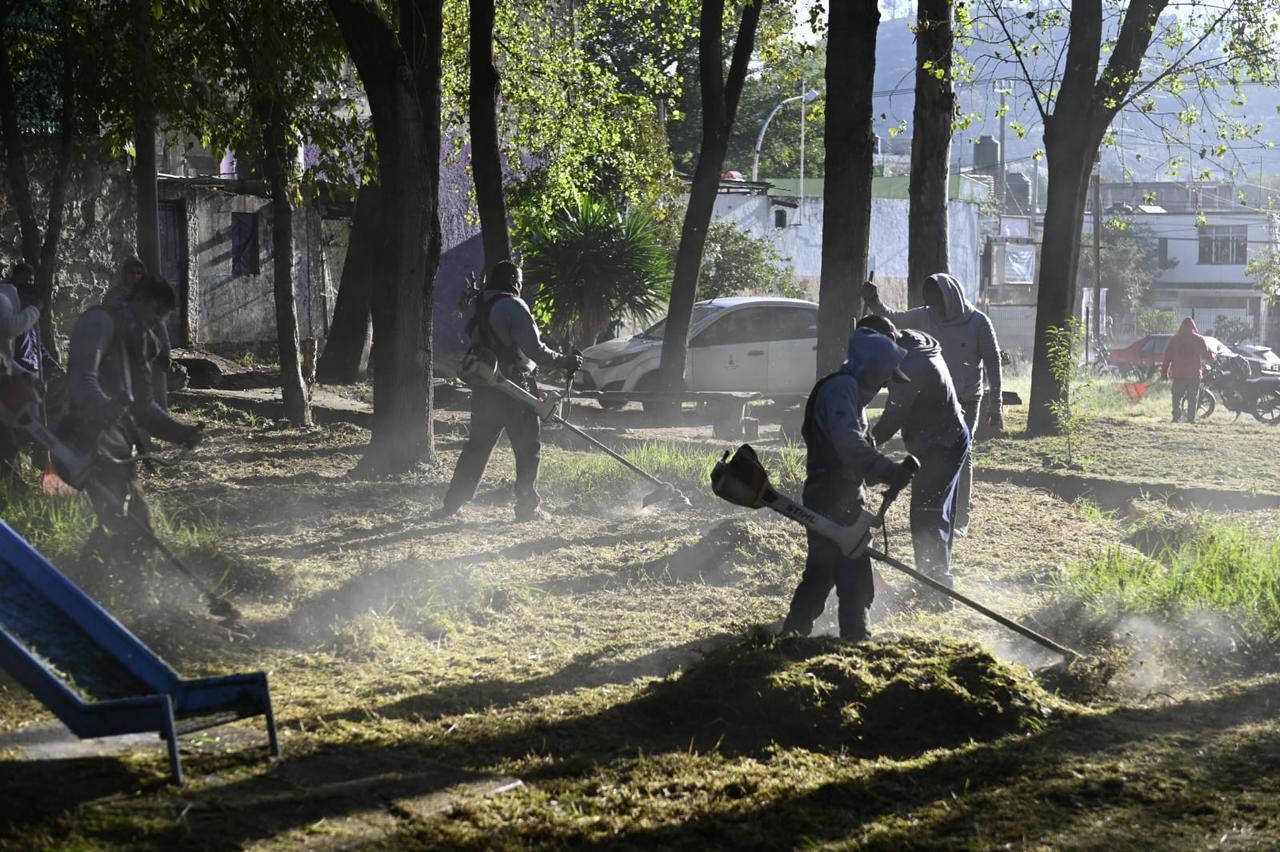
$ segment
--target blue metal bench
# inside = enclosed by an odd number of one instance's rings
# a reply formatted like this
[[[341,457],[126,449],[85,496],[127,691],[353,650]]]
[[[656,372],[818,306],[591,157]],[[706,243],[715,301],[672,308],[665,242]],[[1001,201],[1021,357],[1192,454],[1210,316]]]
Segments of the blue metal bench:
[[[166,741],[173,782],[184,783],[177,736],[257,715],[265,715],[271,757],[281,755],[265,672],[188,680],[181,677],[128,630],[62,574],[6,524],[0,521],[0,665],[81,739],[153,731]]]

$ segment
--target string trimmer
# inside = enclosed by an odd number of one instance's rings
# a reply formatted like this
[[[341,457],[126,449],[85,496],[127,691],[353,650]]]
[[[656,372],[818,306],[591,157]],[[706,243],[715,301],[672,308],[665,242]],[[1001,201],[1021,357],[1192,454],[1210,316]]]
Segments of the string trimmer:
[[[216,593],[171,550],[159,538],[151,528],[126,510],[121,501],[98,483],[94,477],[96,466],[100,464],[123,464],[141,460],[162,461],[147,454],[122,459],[104,458],[97,454],[78,453],[60,439],[42,422],[36,402],[29,398],[22,401],[8,397],[0,390],[0,420],[7,421],[8,425],[23,430],[45,449],[65,475],[58,480],[73,489],[91,490],[95,495],[114,505],[120,515],[202,594],[207,604],[210,614],[219,619],[220,625],[230,630],[241,630],[241,613],[234,605]]]
[[[469,351],[460,364],[459,376],[470,385],[493,389],[533,409],[542,421],[553,420],[608,455],[634,473],[656,486],[656,490],[645,496],[643,500],[644,506],[666,501],[691,505],[687,497],[676,487],[655,477],[583,430],[571,424],[556,412],[560,399],[559,394],[551,390],[544,391],[541,397],[535,396],[527,390],[504,377],[498,372],[496,356],[486,350],[481,349]]]
[[[873,529],[882,527],[887,510],[901,489],[885,490],[879,511],[874,513],[864,507],[852,525],[841,525],[774,490],[753,448],[744,444],[731,456],[728,450],[711,472],[712,491],[726,501],[752,509],[767,507],[793,520],[836,543],[847,557],[855,558],[864,554],[899,571],[993,620],[1024,637],[1062,656],[1066,662],[1083,659],[1082,655],[1003,615],[871,547]],[[914,472],[919,466],[914,457],[907,456],[907,465]]]

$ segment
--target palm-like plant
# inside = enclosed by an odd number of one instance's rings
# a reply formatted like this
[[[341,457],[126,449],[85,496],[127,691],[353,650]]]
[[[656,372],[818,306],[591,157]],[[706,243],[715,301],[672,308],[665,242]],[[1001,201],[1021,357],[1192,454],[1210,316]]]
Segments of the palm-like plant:
[[[542,227],[534,229],[527,239],[523,259],[527,284],[538,288],[534,307],[547,321],[551,337],[584,348],[594,343],[618,317],[628,313],[645,320],[660,312],[668,297],[671,277],[670,254],[663,242],[660,227],[648,211],[641,209],[621,210],[604,201],[584,196],[572,208],[563,208]]]

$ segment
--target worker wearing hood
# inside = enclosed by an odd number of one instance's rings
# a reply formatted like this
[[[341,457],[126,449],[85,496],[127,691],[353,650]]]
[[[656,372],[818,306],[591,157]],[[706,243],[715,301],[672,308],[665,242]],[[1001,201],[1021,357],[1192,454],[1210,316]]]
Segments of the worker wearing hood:
[[[1172,386],[1172,421],[1177,422],[1185,416],[1186,422],[1194,424],[1198,403],[1203,366],[1215,359],[1204,338],[1200,333],[1193,318],[1188,317],[1183,320],[1178,332],[1169,340],[1161,371],[1161,379],[1170,379]]]
[[[986,426],[998,434],[1004,430],[1001,405],[1002,377],[998,342],[990,319],[968,301],[957,279],[945,272],[929,276],[924,287],[925,306],[903,311],[893,311],[881,303],[877,287],[869,282],[863,286],[863,300],[871,312],[885,317],[901,328],[917,329],[931,336],[939,343],[972,438],[976,439],[985,386],[989,386],[991,396]],[[972,483],[971,462],[966,462],[962,475],[957,509],[956,530],[962,536],[967,530],[971,505]]]
[[[970,451],[970,436],[938,342],[925,333],[909,329],[899,330],[886,318],[873,315],[860,320],[857,327],[871,329],[893,340],[907,353],[899,369],[911,380],[906,383],[890,383],[883,413],[871,430],[876,444],[881,445],[900,432],[907,451],[917,458],[921,466],[912,481],[910,515],[915,568],[948,587],[954,586],[950,567],[956,505],[961,473]],[[929,596],[924,600],[938,608],[949,608],[952,599],[944,596]]]
[[[808,398],[802,432],[807,449],[803,504],[841,524],[851,524],[863,507],[862,486],[865,481],[901,487],[912,477],[907,469],[876,450],[868,429],[865,406],[887,382],[907,380],[898,368],[907,353],[887,338],[868,330],[858,330],[849,338],[848,359],[839,370],[818,381]],[[840,637],[857,641],[867,638],[867,613],[874,595],[870,558],[865,554],[853,560],[846,557],[835,543],[811,531],[808,535],[808,554],[804,574],[794,594],[782,633],[808,635],[823,609],[833,585],[839,598]]]
[[[3,382],[26,380],[21,378],[27,373],[15,359],[15,340],[25,337],[33,328],[38,330],[39,312],[35,307],[23,307],[18,291],[13,283],[1,283],[0,288],[0,374]],[[19,480],[17,469],[19,441],[13,430],[0,424],[0,478]],[[21,264],[14,271],[16,277]]]

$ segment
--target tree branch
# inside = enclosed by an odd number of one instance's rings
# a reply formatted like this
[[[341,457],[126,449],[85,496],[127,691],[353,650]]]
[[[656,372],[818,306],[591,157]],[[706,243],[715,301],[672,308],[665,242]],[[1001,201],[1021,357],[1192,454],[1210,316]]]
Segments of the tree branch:
[[[1042,121],[1047,123],[1049,116],[1046,105],[1042,100],[1036,88],[1036,83],[1025,63],[1022,56],[1022,52],[1016,42],[1005,21],[998,11],[997,7],[988,2],[988,8],[999,23],[1004,34],[1005,40],[1015,57],[1034,100],[1038,112]]]
[[[1163,71],[1154,78],[1133,91],[1122,103],[1121,108],[1132,103],[1173,75],[1188,70],[1184,67],[1180,71],[1178,62],[1170,62]],[[1183,54],[1183,59],[1189,57],[1205,43],[1211,36],[1217,32],[1218,28],[1225,19],[1227,15],[1236,4],[1233,0],[1214,21],[1212,26],[1205,29],[1198,40]]]
[[[752,0],[743,9],[725,88],[725,118],[728,125],[732,124],[735,118],[750,59],[754,46],[763,0]]]

